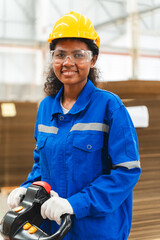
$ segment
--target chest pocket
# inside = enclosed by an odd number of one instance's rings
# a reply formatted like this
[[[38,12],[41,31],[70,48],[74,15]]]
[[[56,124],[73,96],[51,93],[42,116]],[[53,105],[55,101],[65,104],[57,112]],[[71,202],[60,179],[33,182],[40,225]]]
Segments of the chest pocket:
[[[78,181],[80,178],[80,181],[84,182],[83,185],[84,185],[91,181],[101,173],[102,169],[102,160],[101,162],[103,143],[104,138],[104,134],[103,132],[93,133],[84,133],[84,132],[79,134],[75,134],[73,142],[73,161],[74,165],[73,178]]]
[[[89,135],[83,134],[77,134],[73,142],[73,145],[74,147],[79,149],[80,150],[88,152],[93,152],[98,150],[102,148],[103,146],[103,134],[87,134]]]
[[[46,140],[47,140],[47,136],[44,134],[40,134],[38,137],[36,145],[36,150],[38,150],[38,151],[42,149],[43,148],[44,148]]]

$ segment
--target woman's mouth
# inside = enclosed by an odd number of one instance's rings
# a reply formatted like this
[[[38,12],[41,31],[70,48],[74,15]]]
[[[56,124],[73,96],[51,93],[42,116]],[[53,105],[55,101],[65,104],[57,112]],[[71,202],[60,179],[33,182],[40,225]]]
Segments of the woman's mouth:
[[[67,70],[69,71],[62,71],[62,74],[65,76],[72,76],[76,74],[77,72],[78,71],[73,71]]]

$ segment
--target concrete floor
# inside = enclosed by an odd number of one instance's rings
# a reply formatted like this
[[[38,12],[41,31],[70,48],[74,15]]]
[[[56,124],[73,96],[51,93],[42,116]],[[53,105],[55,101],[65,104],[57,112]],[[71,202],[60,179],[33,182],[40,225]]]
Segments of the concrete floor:
[[[9,209],[7,205],[7,199],[8,195],[3,193],[1,193],[0,196],[0,222],[1,220],[5,214]],[[4,239],[2,238],[0,234],[0,240]]]

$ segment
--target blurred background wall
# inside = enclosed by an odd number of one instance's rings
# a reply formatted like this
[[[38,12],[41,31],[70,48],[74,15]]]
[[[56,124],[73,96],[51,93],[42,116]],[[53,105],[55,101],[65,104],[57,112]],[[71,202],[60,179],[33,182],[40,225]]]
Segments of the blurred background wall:
[[[46,73],[51,62],[48,46],[47,38],[53,27],[56,20],[66,13],[73,11],[79,12],[90,18],[94,25],[101,39],[100,55],[97,64],[101,72],[99,87],[113,92],[119,95],[131,114],[138,134],[142,169],[142,173],[141,178],[134,191],[134,201],[133,224],[130,239],[146,239],[156,240],[160,239],[160,126],[160,8],[160,0],[51,0],[0,0],[0,186],[2,194],[5,190],[7,194],[10,190],[24,181],[32,167],[33,161],[33,151],[35,143],[34,138],[34,127],[36,119],[36,114],[39,101],[44,97],[43,89]]]

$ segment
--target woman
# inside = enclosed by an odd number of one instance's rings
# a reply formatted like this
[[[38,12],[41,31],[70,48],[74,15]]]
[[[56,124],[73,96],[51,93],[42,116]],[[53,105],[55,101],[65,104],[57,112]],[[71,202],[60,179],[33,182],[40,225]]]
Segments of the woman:
[[[90,20],[84,16],[74,12],[65,15],[57,21],[49,37],[51,56],[52,54],[52,66],[45,84],[45,91],[48,95],[41,103],[37,115],[37,120],[35,130],[36,148],[34,152],[34,163],[32,171],[29,175],[27,181],[22,184],[21,187],[13,191],[8,198],[8,203],[11,208],[15,207],[19,202],[19,195],[25,193],[28,186],[33,182],[39,180],[45,181],[49,183],[53,189],[51,198],[42,205],[41,209],[41,213],[44,219],[48,218],[46,225],[51,234],[57,230],[57,224],[61,223],[60,215],[67,213],[73,215],[73,223],[71,229],[64,239],[71,240],[80,240],[84,239],[101,240],[125,240],[128,238],[131,226],[132,216],[132,191],[139,178],[141,172],[140,167],[137,136],[134,127],[127,111],[118,96],[112,93],[99,89],[94,86],[98,75],[95,65],[99,52],[100,40]]]

